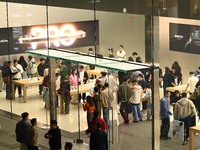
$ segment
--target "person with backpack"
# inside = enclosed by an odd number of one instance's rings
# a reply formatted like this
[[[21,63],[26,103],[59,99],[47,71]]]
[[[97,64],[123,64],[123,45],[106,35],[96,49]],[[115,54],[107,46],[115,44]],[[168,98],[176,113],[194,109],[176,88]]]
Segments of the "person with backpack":
[[[29,78],[35,77],[37,72],[37,68],[35,63],[35,59],[30,55],[29,57],[28,55],[28,59],[29,59],[27,63],[28,69],[27,68],[27,73]]]

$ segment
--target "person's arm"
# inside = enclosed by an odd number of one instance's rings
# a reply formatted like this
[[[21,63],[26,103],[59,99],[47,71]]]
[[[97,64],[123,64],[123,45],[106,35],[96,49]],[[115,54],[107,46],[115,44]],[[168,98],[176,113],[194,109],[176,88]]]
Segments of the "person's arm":
[[[194,116],[196,112],[196,109],[194,104],[191,100],[190,102],[190,107],[192,111],[192,112],[191,116]]]
[[[189,87],[189,83],[187,83],[185,91],[187,91],[188,87]]]
[[[49,134],[50,130],[43,136],[47,139],[53,138],[51,137],[53,136]]]

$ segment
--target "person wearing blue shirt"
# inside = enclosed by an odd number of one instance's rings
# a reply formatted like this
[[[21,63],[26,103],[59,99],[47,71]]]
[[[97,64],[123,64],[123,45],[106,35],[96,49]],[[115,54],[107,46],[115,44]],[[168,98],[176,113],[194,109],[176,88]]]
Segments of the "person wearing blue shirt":
[[[161,132],[160,139],[164,140],[171,139],[168,135],[170,127],[170,115],[172,115],[171,110],[170,112],[170,107],[168,98],[170,97],[170,93],[169,91],[165,91],[164,96],[165,97],[160,100],[160,117],[162,121],[161,130]]]

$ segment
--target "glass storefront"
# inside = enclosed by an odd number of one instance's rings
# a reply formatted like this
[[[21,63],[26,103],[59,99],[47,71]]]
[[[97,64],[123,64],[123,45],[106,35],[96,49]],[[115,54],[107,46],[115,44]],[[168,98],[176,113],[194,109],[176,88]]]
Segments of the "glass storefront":
[[[106,77],[109,84],[117,84],[112,90],[114,98],[112,103],[102,110],[102,116],[106,120],[108,127],[106,131],[108,135],[109,147],[111,149],[134,147],[134,149],[166,149],[166,143],[160,142],[160,137],[159,101],[163,96],[163,91],[161,86],[159,86],[159,68],[164,69],[165,65],[170,67],[174,61],[178,61],[185,68],[182,68],[183,79],[182,84],[187,83],[189,69],[197,68],[199,64],[188,63],[187,59],[199,60],[198,46],[199,30],[199,2],[196,0],[191,1],[187,0],[183,3],[179,0],[147,0],[143,2],[131,0],[125,2],[121,0],[119,2],[102,0],[75,1],[71,0],[66,2],[49,0],[42,0],[27,4],[23,2],[0,2],[1,13],[0,34],[0,54],[1,66],[6,61],[11,61],[13,66],[15,59],[24,58],[28,65],[23,68],[24,72],[20,70],[22,77],[19,77],[12,73],[12,79],[16,80],[23,78],[23,83],[17,84],[17,80],[3,85],[3,77],[2,82],[0,109],[2,114],[9,113],[10,117],[15,119],[23,112],[29,112],[31,118],[36,117],[41,124],[40,127],[48,127],[51,119],[56,119],[60,127],[63,131],[63,135],[71,138],[77,142],[89,143],[89,137],[85,133],[88,127],[87,122],[87,114],[83,109],[83,105],[85,98],[93,92],[96,79],[100,78],[102,71],[107,73]],[[129,78],[133,78],[133,72],[145,74],[146,79],[152,86],[152,117],[150,121],[147,121],[148,118],[146,110],[142,111],[143,118],[141,122],[137,123],[132,123],[133,119],[132,113],[129,114],[130,123],[127,125],[123,125],[123,119],[120,114],[120,109],[117,90],[121,81],[123,75],[127,75]],[[63,71],[63,65],[68,67],[68,71],[66,75],[72,75],[75,69],[80,74],[80,64],[88,74],[87,82],[83,83],[77,77],[76,82],[71,88],[72,98],[69,113],[66,110],[66,103],[62,96],[55,91],[60,87],[56,86],[58,80],[56,75]],[[44,97],[44,90],[41,90],[41,86],[44,76],[49,74],[51,83],[49,87],[50,94],[47,102]],[[46,58],[46,67],[43,76],[37,72],[32,72],[41,62],[41,58]],[[126,57],[121,58],[119,49],[124,49],[126,53]],[[171,132],[173,125],[173,119],[171,116],[171,125],[170,136],[173,136]],[[134,57],[134,51],[140,58],[139,63],[135,63],[139,58]],[[15,90],[14,85],[23,85]],[[141,106],[145,106],[147,102],[141,102]],[[146,144],[141,144],[141,140]],[[177,145],[173,140],[173,145]]]

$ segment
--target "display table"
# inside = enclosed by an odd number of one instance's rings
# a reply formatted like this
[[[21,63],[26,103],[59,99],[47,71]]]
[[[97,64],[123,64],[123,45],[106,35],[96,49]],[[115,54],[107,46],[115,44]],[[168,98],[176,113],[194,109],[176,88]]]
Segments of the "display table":
[[[34,77],[36,78],[32,78],[17,80],[12,80],[12,98],[15,99],[15,85],[17,85],[22,86],[23,90],[23,94],[24,98],[23,96],[24,103],[27,103],[27,87],[32,86],[38,85],[42,84],[43,80],[43,77]]]
[[[84,85],[79,85],[79,90],[78,87],[71,87],[71,88],[70,92],[72,96],[75,95],[83,93],[89,92],[92,86],[91,84],[82,84]],[[60,99],[60,113],[63,114],[64,114],[64,102],[61,95],[59,95]]]
[[[97,77],[101,76],[101,74],[102,70],[98,69],[93,69],[95,70],[87,70],[88,76],[91,77],[91,75],[96,75]]]
[[[167,87],[166,90],[171,92],[175,92],[177,90],[181,93],[185,92],[187,93],[191,92],[190,91],[189,87],[186,92],[185,90],[186,89],[186,85],[178,85],[180,86],[171,87]]]
[[[195,127],[190,127],[189,135],[190,133],[189,138],[189,150],[194,150],[194,133],[197,132],[195,133],[200,133],[200,126],[193,126]]]

